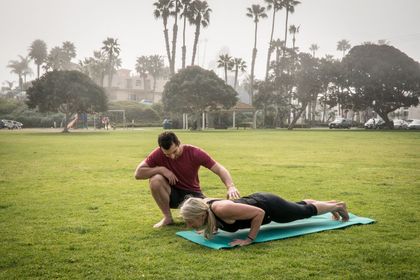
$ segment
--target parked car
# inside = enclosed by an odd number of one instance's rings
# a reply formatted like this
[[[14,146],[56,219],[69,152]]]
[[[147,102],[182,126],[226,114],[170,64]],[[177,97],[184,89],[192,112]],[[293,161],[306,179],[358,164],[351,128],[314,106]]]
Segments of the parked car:
[[[350,128],[352,125],[352,120],[347,119],[343,118],[336,118],[334,121],[329,123],[329,127],[330,129],[335,128],[345,128],[350,129]]]
[[[401,119],[394,119],[393,121],[394,129],[407,129],[408,123],[405,121]]]
[[[418,119],[417,119],[413,120],[413,121],[409,123],[407,128],[410,129],[420,129],[420,120]]]
[[[13,125],[13,128],[11,129],[22,129],[23,124],[21,122],[15,121],[11,121]]]
[[[365,129],[374,129],[383,128],[385,123],[382,119],[378,118],[370,118],[364,125]]]
[[[10,130],[15,129],[21,129],[23,125],[22,123],[16,121],[10,120],[4,120],[4,119],[0,121],[0,128],[6,128]]]

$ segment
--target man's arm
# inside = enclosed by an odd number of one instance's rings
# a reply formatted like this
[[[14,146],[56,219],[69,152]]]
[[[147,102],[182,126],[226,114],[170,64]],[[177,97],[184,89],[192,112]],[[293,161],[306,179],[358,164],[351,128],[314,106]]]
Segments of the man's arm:
[[[234,184],[231,176],[229,172],[225,167],[220,164],[216,162],[210,170],[219,176],[222,181],[225,185],[227,189],[227,192],[229,199],[235,199],[240,198],[240,195]]]
[[[174,173],[165,167],[161,166],[151,167],[150,168],[144,159],[137,167],[134,174],[135,179],[139,180],[144,179],[148,179],[154,176],[155,175],[159,174],[163,176],[168,179],[170,185],[175,185],[178,180]]]

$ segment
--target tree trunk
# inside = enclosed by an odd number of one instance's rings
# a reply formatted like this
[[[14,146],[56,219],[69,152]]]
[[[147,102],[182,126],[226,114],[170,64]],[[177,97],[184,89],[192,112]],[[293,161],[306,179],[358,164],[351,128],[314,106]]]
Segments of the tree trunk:
[[[171,69],[171,73],[175,74],[176,49],[177,38],[178,28],[177,22],[178,18],[178,1],[176,0],[175,3],[175,20],[173,28],[173,32],[172,51],[172,60]]]
[[[197,20],[198,24],[196,24],[196,28],[194,42],[193,48],[192,61],[191,65],[194,65],[195,58],[197,50],[198,41],[200,33],[201,19],[200,17],[200,20]]]
[[[172,67],[171,69],[172,64],[172,60],[170,50],[169,37],[168,32],[167,25],[164,19],[164,35],[166,47],[167,54],[170,68],[170,73],[171,77],[174,73],[172,71]]]
[[[275,19],[276,11],[275,7],[273,7],[273,17],[271,33],[270,38],[268,51],[267,55],[266,70],[265,80],[267,81],[268,77],[269,67],[270,66],[271,54],[272,50],[271,45],[273,40],[273,36],[275,23]]]
[[[225,83],[228,84],[227,77],[227,65],[224,66],[225,78]]]
[[[238,73],[239,69],[237,68],[240,66],[236,65],[235,72],[234,87],[235,91],[237,86]]]
[[[307,101],[306,103],[303,103],[301,109],[299,110],[297,115],[294,115],[293,119],[289,125],[288,128],[288,130],[293,130],[294,127],[297,121],[300,117],[302,113],[306,110],[307,105]]]
[[[184,7],[184,15],[183,32],[183,38],[182,55],[182,69],[186,68],[185,67],[186,61],[186,48],[185,41],[186,23],[186,16],[185,12],[187,8],[187,7],[188,6]]]
[[[37,64],[37,77],[39,80],[40,72],[40,64]]]
[[[289,7],[289,3],[287,3],[286,11],[286,15],[285,30],[285,35],[284,46],[287,47],[287,29],[288,21]]]
[[[254,46],[252,56],[251,72],[250,91],[250,103],[251,107],[253,103],[253,93],[254,77],[254,73],[255,63],[257,52],[256,46],[257,44],[257,22],[255,22],[255,27],[254,42]]]

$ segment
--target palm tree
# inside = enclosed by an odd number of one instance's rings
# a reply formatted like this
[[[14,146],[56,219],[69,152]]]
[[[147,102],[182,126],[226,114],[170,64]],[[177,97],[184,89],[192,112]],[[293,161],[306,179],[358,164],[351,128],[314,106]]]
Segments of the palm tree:
[[[162,57],[159,55],[150,55],[149,58],[148,71],[153,78],[154,82],[153,83],[153,92],[155,92],[156,86],[156,82],[157,78],[161,77],[163,73],[164,69],[164,63]]]
[[[267,56],[266,71],[265,80],[269,79],[268,78],[268,75],[271,57],[272,50],[270,46],[271,46],[271,42],[273,41],[273,37],[275,24],[275,19],[277,11],[281,10],[284,7],[283,4],[282,0],[263,0],[268,4],[267,6],[267,10],[271,10],[273,7],[273,15],[271,31],[269,45]]]
[[[275,40],[274,39],[271,43],[271,49],[276,51],[275,66],[275,71],[276,77],[280,77],[280,56],[282,52],[283,52],[285,48],[284,41],[282,41],[279,39]]]
[[[171,13],[174,17],[173,33],[172,48],[172,52],[171,56],[172,60],[171,70],[174,74],[175,73],[176,53],[176,48],[178,29],[178,15],[180,11],[182,4],[181,6],[180,0],[174,0],[175,4],[175,8]]]
[[[232,69],[235,73],[234,85],[234,89],[236,90],[238,78],[238,75],[239,71],[244,72],[245,72],[246,66],[247,68],[245,61],[240,58],[234,58],[233,61],[233,65]]]
[[[252,106],[253,98],[253,93],[254,73],[255,63],[257,52],[257,28],[260,18],[267,18],[267,14],[265,12],[265,7],[261,7],[260,5],[251,5],[253,6],[247,8],[247,11],[246,16],[253,18],[254,24],[255,22],[254,42],[254,46],[252,54],[251,72],[250,81],[250,103]]]
[[[296,6],[301,3],[302,2],[300,2],[296,0],[283,0],[283,5],[286,9],[286,13],[285,30],[285,38],[284,42],[286,47],[287,45],[287,35],[288,19],[289,13],[293,14],[295,10],[295,6]]]
[[[116,39],[108,37],[107,39],[103,41],[103,45],[102,50],[106,56],[107,57],[108,77],[108,88],[111,88],[112,84],[112,79],[114,71],[114,68],[118,66],[118,63],[121,64],[121,60],[117,60],[120,53],[120,49],[118,41],[118,39]]]
[[[219,56],[219,60],[216,62],[218,63],[217,67],[220,68],[224,68],[225,80],[226,85],[228,83],[227,78],[227,72],[232,69],[233,65],[232,57],[227,54],[225,54]]]
[[[45,63],[48,54],[47,53],[47,46],[45,42],[39,39],[35,40],[35,42],[34,40],[29,48],[29,57],[34,60],[34,62],[37,66],[37,77],[39,80],[40,72],[40,68],[43,63]]]
[[[136,71],[140,76],[143,80],[143,87],[145,91],[146,89],[146,80],[148,76],[148,70],[150,67],[150,62],[149,57],[145,56],[141,56],[137,58],[135,68]]]
[[[290,25],[289,28],[289,33],[292,34],[293,38],[292,36],[292,46],[294,51],[295,49],[295,45],[296,39],[295,37],[298,32],[299,34],[300,26],[296,27],[295,25]]]
[[[19,54],[20,61],[16,60],[10,60],[8,65],[6,66],[11,69],[11,73],[16,74],[18,75],[19,83],[19,87],[22,92],[23,88],[23,79],[22,77],[32,72],[30,68],[29,67],[29,59],[27,56],[26,58],[20,55]],[[26,76],[25,78],[25,83],[26,81]]]
[[[64,69],[69,69],[71,60],[76,57],[76,50],[75,46],[72,42],[68,41],[66,41],[62,43],[62,47],[61,49],[64,55],[65,60],[63,65]]]
[[[164,35],[166,47],[167,55],[170,67],[171,75],[173,75],[172,68],[173,70],[172,65],[173,63],[170,50],[169,38],[167,26],[169,16],[171,15],[171,9],[173,8],[173,4],[174,4],[173,0],[159,0],[153,4],[155,6],[154,15],[156,19],[162,18],[164,27]]]
[[[343,59],[345,55],[345,53],[346,51],[351,48],[351,46],[348,40],[343,39],[343,40],[338,41],[337,45],[337,49],[338,51],[342,51],[343,53]]]
[[[182,69],[184,69],[185,68],[186,56],[185,34],[186,28],[186,22],[190,17],[190,8],[191,0],[181,0],[183,6],[183,10],[181,14],[180,15],[182,19],[183,17],[183,37],[182,56]]]
[[[192,59],[191,65],[194,65],[195,58],[197,50],[198,40],[199,40],[201,25],[203,28],[207,27],[210,21],[210,14],[212,11],[209,7],[206,1],[205,1],[196,0],[191,3],[191,17],[189,20],[190,24],[195,25],[196,28],[195,33],[193,48]]]
[[[310,48],[309,49],[312,53],[312,55],[315,59],[315,53],[319,48],[320,47],[316,44],[311,44]]]

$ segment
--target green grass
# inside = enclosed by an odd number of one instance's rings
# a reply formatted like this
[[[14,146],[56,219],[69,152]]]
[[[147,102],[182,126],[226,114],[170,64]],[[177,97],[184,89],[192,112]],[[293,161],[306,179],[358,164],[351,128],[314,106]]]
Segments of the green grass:
[[[202,247],[175,236],[175,232],[186,229],[175,211],[177,225],[157,230],[151,226],[162,217],[149,192],[147,181],[136,181],[133,177],[134,167],[156,146],[156,137],[160,130],[151,129],[142,131],[118,131],[95,133],[72,133],[68,135],[57,133],[0,132],[0,279],[277,279],[418,279],[420,252],[419,206],[420,174],[420,133],[413,132],[357,131],[312,131],[254,130],[194,132],[177,132],[182,142],[200,146],[230,170],[236,184],[243,195],[258,191],[274,192],[292,201],[307,198],[345,200],[351,212],[378,220],[374,224],[318,233],[274,242],[256,244],[239,249],[217,251]],[[218,178],[207,170],[201,168],[201,183],[206,195],[220,198],[225,192]]]

